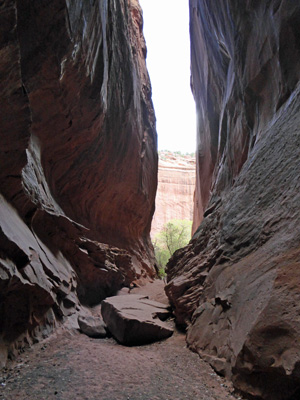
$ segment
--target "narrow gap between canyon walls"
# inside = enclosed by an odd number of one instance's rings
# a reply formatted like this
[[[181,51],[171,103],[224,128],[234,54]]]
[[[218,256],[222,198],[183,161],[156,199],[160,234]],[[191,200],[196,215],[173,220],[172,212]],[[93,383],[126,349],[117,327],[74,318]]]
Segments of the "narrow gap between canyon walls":
[[[146,64],[146,46],[143,34],[142,8],[137,0],[101,0],[97,2],[12,0],[0,3],[0,154],[0,400],[30,399],[145,400],[185,399],[222,400],[243,397],[259,400],[299,400],[300,330],[299,274],[300,268],[300,187],[299,170],[300,148],[300,5],[289,0],[250,1],[237,5],[235,1],[189,0],[190,60],[191,86],[197,109],[196,191],[181,160],[179,177],[168,156],[161,180],[158,165],[156,123],[151,86]],[[164,195],[166,204],[174,194],[181,197],[175,204],[186,210],[185,195],[194,196],[193,238],[186,246],[177,250],[168,262],[166,281],[156,279],[158,270],[150,235],[158,181],[172,187],[171,194]],[[166,11],[156,6],[157,21],[175,20],[175,8],[182,0],[173,0]],[[165,28],[160,40],[167,38],[163,51],[173,47],[173,62],[179,64],[176,42]],[[189,120],[182,104],[169,120],[176,123],[182,113]],[[169,145],[175,142],[175,126],[168,126],[173,135]],[[183,125],[179,135],[186,138],[187,126]],[[179,72],[170,86],[179,86]],[[153,80],[153,99],[159,111]],[[175,93],[176,104],[182,103],[181,95]]]

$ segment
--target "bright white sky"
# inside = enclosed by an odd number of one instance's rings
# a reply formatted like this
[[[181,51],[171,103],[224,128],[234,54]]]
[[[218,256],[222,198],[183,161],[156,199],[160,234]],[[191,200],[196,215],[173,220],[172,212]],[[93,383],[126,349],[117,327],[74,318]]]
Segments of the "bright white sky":
[[[194,152],[196,145],[196,127],[195,104],[190,88],[190,51],[189,28],[189,9],[188,0],[139,0],[143,10],[144,26],[144,34],[147,46],[147,64],[152,86],[152,95],[157,121],[158,143],[158,149],[184,152]]]

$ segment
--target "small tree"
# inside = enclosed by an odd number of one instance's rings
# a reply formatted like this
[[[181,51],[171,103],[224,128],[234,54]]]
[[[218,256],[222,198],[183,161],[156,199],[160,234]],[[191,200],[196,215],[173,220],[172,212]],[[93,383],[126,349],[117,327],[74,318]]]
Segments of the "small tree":
[[[192,221],[186,220],[176,220],[174,219],[165,224],[163,228],[155,237],[153,242],[156,258],[159,268],[159,273],[160,277],[165,277],[165,267],[169,259],[177,249],[181,248],[188,244],[191,237],[191,233]]]

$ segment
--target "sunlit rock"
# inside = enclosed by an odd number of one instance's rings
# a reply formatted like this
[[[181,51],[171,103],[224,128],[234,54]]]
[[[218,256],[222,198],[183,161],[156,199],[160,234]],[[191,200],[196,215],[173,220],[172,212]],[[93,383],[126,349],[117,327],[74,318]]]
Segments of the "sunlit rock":
[[[182,155],[166,151],[160,153],[158,172],[158,184],[155,205],[155,211],[151,227],[151,236],[154,237],[157,233],[161,231],[166,223],[173,219],[182,220],[193,220],[193,200],[195,188],[195,157],[192,155]]]

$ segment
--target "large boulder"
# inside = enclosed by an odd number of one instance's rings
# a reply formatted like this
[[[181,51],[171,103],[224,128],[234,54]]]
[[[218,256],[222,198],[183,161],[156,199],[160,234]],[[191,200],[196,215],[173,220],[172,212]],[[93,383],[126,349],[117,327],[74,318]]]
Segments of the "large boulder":
[[[169,307],[156,301],[149,300],[147,296],[139,295],[124,295],[122,296],[115,296],[105,299],[102,303],[102,316],[109,330],[116,339],[121,343],[127,345],[141,345],[170,337],[173,333],[173,329],[168,323],[164,322],[170,315]]]

